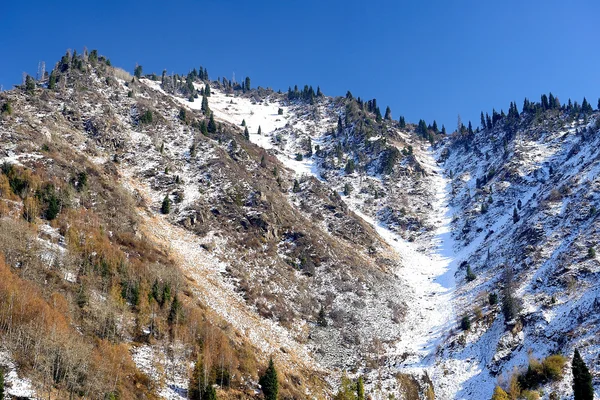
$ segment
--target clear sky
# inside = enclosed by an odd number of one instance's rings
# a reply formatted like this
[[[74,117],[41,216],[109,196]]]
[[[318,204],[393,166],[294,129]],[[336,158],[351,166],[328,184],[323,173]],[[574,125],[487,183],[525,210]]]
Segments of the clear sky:
[[[389,104],[394,118],[404,115],[409,122],[417,122],[420,118],[445,124],[449,131],[455,128],[458,114],[478,125],[480,111],[507,110],[510,101],[516,100],[520,110],[524,96],[537,101],[541,93],[550,91],[564,101],[570,97],[579,102],[585,95],[595,108],[600,94],[600,2],[596,0],[567,1],[549,0],[490,1],[486,0],[393,1],[283,0],[263,1],[259,0],[113,1],[7,1],[0,5],[0,84],[6,89],[19,82],[24,71],[35,75],[39,60],[52,67],[69,47],[81,52],[84,46],[110,58],[113,65],[132,71],[136,63],[142,64],[144,72],[186,72],[201,65],[207,68],[211,79],[235,73],[237,80],[250,75],[253,85],[287,90],[288,86],[310,84],[329,95],[344,95],[347,90],[364,99],[376,98],[382,110]]]

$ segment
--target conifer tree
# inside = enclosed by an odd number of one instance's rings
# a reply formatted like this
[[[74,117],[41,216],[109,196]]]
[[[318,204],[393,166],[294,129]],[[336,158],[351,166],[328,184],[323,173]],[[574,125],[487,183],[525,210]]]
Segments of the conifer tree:
[[[56,75],[53,69],[50,74],[48,85],[48,87],[50,90],[54,90],[56,86]]]
[[[301,191],[300,185],[297,179],[295,179],[294,182],[292,191],[295,193],[297,193]]]
[[[441,133],[444,135],[445,135],[447,134],[446,129],[444,125],[442,125],[442,129]]]
[[[26,77],[25,84],[25,89],[28,93],[32,93],[34,91],[35,87],[35,81],[31,76],[27,75]]]
[[[161,209],[161,213],[164,214],[169,214],[170,211],[171,201],[167,194],[162,202]]]
[[[502,309],[505,319],[505,321],[509,321],[516,317],[519,311],[519,307],[513,293],[514,291],[514,274],[512,268],[506,264],[503,277],[504,285],[502,292]]]
[[[572,363],[573,384],[574,400],[593,400],[594,396],[594,389],[592,383],[592,377],[577,348],[575,350]]]
[[[481,120],[481,122],[480,120],[482,130],[485,130],[486,128],[486,123],[483,111],[482,111],[480,116]]]
[[[257,133],[259,135],[263,134],[262,133],[261,126],[259,125]]]
[[[386,107],[385,115],[384,119],[386,120],[390,120],[392,119],[391,114],[391,110],[389,106]]]
[[[181,314],[182,308],[181,302],[178,299],[177,295],[175,295],[172,304],[171,302],[171,306],[168,317],[168,322],[171,324],[176,324],[179,322]]]
[[[517,208],[515,207],[514,206],[513,215],[513,223],[517,223],[520,219],[519,215],[518,214]]]
[[[436,134],[440,132],[439,131],[436,120],[434,120],[432,125],[432,129]]]
[[[278,385],[277,372],[275,368],[272,357],[269,362],[269,365],[264,374],[260,377],[259,382],[261,386],[264,396],[265,400],[277,400],[279,389]]]
[[[326,314],[323,305],[321,305],[318,315],[317,322],[321,327],[326,327],[328,324],[326,318]]]
[[[139,79],[140,79],[142,74],[142,70],[143,70],[141,65],[136,65],[135,69],[134,70],[134,76]]]
[[[357,400],[365,400],[364,381],[362,376],[361,375],[358,379],[357,384]]]
[[[250,140],[249,132],[247,127],[245,127],[244,132],[244,136],[246,140]]]
[[[404,129],[406,126],[405,118],[402,116],[400,116],[399,119],[399,127],[402,129]]]
[[[211,113],[207,127],[208,132],[210,133],[214,133],[217,131],[217,127],[213,116],[213,113]]]
[[[210,113],[210,109],[209,107],[207,98],[206,93],[204,93],[202,99],[201,110],[204,114],[205,115],[209,115]]]
[[[597,110],[599,110],[600,112],[600,97],[598,100],[597,106]]]
[[[204,93],[206,97],[210,97],[211,93],[211,91],[209,83],[207,82],[204,89]]]
[[[339,135],[343,130],[343,126],[341,116],[338,116],[337,131]]]
[[[246,126],[246,122],[244,118],[241,124],[241,126],[247,127]]]
[[[244,83],[244,91],[249,91],[251,88],[251,81],[249,77],[246,77]]]

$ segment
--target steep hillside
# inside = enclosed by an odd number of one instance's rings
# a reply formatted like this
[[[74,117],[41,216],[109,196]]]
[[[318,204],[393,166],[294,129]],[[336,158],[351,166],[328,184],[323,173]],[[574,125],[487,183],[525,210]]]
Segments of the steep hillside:
[[[8,393],[14,396],[183,399],[200,395],[190,384],[216,389],[219,398],[263,398],[258,379],[271,357],[280,373],[280,398],[331,398],[361,376],[370,398],[490,398],[496,386],[534,390],[571,397],[569,362],[578,347],[599,385],[597,240],[598,114],[588,106],[528,103],[520,114],[512,103],[508,116],[495,113],[481,131],[464,128],[448,136],[422,121],[416,126],[380,113],[376,100],[365,101],[348,93],[343,97],[329,97],[309,86],[282,93],[228,81],[211,81],[206,70],[180,75],[129,75],[95,53],[66,54],[47,77],[0,94],[0,164],[0,275],[1,366],[7,367]],[[528,370],[544,369],[537,377],[526,375]],[[559,365],[547,376],[548,364]]]

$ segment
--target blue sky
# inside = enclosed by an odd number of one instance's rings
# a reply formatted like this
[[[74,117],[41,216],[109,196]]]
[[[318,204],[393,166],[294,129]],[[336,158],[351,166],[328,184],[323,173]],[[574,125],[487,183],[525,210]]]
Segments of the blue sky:
[[[236,74],[237,80],[250,75],[253,85],[285,90],[294,84],[320,86],[326,95],[344,95],[347,90],[364,99],[376,98],[381,107],[390,106],[394,118],[404,115],[409,122],[416,122],[423,117],[429,124],[435,119],[450,130],[455,128],[458,114],[478,125],[480,110],[507,109],[510,101],[515,100],[520,109],[524,96],[538,101],[541,93],[550,91],[564,101],[570,97],[579,102],[585,95],[595,108],[600,94],[600,22],[600,2],[540,0],[514,1],[390,1],[284,0],[270,1],[226,0],[157,2],[63,0],[56,2],[46,1],[6,1],[0,8],[0,84],[6,89],[19,82],[23,71],[35,75],[39,60],[51,67],[69,47],[79,52],[86,46],[110,58],[113,64],[132,71],[136,63],[142,64],[145,72],[185,72],[200,65],[207,66],[211,79]]]

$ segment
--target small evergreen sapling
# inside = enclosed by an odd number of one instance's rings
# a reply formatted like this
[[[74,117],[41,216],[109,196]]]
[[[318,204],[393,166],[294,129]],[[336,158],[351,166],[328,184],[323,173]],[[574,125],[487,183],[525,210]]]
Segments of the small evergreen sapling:
[[[162,202],[161,209],[161,213],[164,214],[168,214],[170,213],[171,201],[167,194]]]
[[[264,395],[265,400],[277,400],[279,390],[278,383],[277,373],[272,357],[269,362],[269,365],[264,374],[260,377],[259,382]]]
[[[297,179],[295,179],[294,182],[292,191],[295,193],[297,193],[301,191],[300,185]]]

